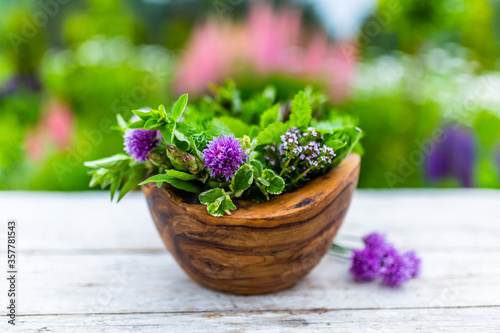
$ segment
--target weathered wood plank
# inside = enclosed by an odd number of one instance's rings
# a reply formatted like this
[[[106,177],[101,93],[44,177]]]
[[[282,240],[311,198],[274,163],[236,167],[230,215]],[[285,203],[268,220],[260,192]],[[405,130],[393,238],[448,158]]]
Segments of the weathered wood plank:
[[[69,255],[26,254],[20,258],[19,297],[19,314],[68,314],[157,312],[288,310],[325,309],[401,308],[459,306],[500,305],[500,268],[498,264],[499,252],[471,253],[434,253],[424,252],[422,277],[412,281],[401,288],[392,289],[376,283],[354,283],[348,274],[348,263],[328,255],[306,279],[290,289],[273,294],[258,296],[238,296],[214,292],[198,285],[187,276],[168,253],[132,253],[96,255],[87,254]]]
[[[378,310],[369,309],[360,311],[345,310],[337,311],[254,312],[250,313],[230,312],[142,314],[110,315],[43,316],[20,317],[17,327],[11,332],[53,332],[76,333],[111,332],[187,332],[288,332],[292,331],[309,332],[426,332],[432,331],[457,333],[462,332],[498,332],[500,328],[500,308],[455,308],[444,311],[434,309]]]
[[[349,242],[349,235],[361,235],[374,230],[387,232],[392,240],[403,247],[416,248],[424,259],[422,277],[399,289],[386,288],[377,283],[355,284],[347,273],[347,263],[330,256],[325,258],[304,281],[291,289],[274,294],[261,296],[238,296],[216,293],[201,287],[189,279],[165,250],[152,222],[142,194],[134,193],[118,205],[109,203],[107,193],[40,193],[0,192],[0,219],[14,218],[19,219],[19,267],[18,298],[20,322],[13,332],[31,332],[36,329],[57,332],[121,332],[208,331],[284,331],[297,330],[339,332],[402,331],[428,331],[432,329],[445,332],[475,331],[499,332],[500,284],[500,220],[500,191],[476,190],[400,190],[395,191],[358,191],[338,237],[338,241]],[[0,290],[6,290],[6,279],[0,279]],[[2,332],[12,328],[1,321],[0,328]],[[5,231],[0,229],[0,237],[5,238]]]
[[[488,190],[379,190],[375,191],[357,190],[339,235],[341,241],[343,235],[362,235],[374,230],[388,233],[392,241],[422,250],[433,250],[448,251],[461,250],[474,251],[500,249],[500,222],[500,191]],[[21,251],[42,250],[50,251],[93,250],[133,251],[138,250],[162,250],[164,247],[151,219],[144,197],[141,193],[132,193],[119,204],[109,202],[108,193],[98,192],[70,193],[16,192],[0,192],[0,216],[2,221],[16,217],[19,221]],[[0,229],[0,237],[5,236],[4,232]]]

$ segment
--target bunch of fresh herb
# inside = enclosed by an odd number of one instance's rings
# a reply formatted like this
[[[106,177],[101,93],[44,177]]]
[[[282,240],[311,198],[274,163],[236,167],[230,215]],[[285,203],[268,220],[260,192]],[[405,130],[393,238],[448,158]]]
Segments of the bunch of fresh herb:
[[[85,163],[91,170],[92,179],[89,186],[111,187],[111,199],[118,193],[118,200],[139,185],[155,182],[160,188],[164,182],[185,193],[190,193],[203,204],[211,215],[222,216],[236,209],[232,199],[242,199],[260,202],[269,200],[271,195],[277,195],[295,188],[317,175],[326,173],[341,162],[354,149],[361,151],[357,145],[361,132],[350,117],[324,111],[324,97],[307,89],[296,94],[291,103],[275,103],[275,91],[271,88],[246,100],[242,100],[239,92],[231,82],[223,87],[214,87],[215,97],[206,97],[195,105],[188,105],[188,96],[183,94],[171,108],[145,109],[133,111],[135,115],[128,123],[118,115],[118,128],[124,136],[125,154],[118,154],[108,158]]]

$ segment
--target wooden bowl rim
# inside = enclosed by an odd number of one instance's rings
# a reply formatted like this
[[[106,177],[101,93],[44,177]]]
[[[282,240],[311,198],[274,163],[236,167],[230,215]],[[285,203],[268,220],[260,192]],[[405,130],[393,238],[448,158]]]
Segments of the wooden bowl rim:
[[[314,211],[310,208],[316,205],[324,205],[325,207],[349,185],[347,182],[352,174],[359,172],[361,157],[357,154],[352,153],[343,160],[340,164],[325,175],[319,176],[295,191],[272,197],[269,201],[257,204],[251,201],[239,200],[234,200],[237,210],[230,212],[233,214],[220,217],[211,216],[208,212],[205,205],[184,203],[183,199],[171,191],[170,185],[164,184],[160,189],[153,183],[142,185],[144,194],[148,197],[152,196],[159,196],[163,200],[179,207],[189,215],[195,215],[199,221],[210,225],[243,226],[263,228],[269,228],[284,224],[303,221],[314,216],[308,212]],[[311,196],[315,200],[310,200]],[[355,178],[357,182],[357,174]]]

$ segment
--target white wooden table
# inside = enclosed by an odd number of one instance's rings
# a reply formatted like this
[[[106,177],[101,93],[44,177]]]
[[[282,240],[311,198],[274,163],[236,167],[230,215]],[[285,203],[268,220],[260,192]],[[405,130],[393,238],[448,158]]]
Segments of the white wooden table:
[[[0,260],[3,273],[6,269],[5,238],[8,218],[16,218],[18,223],[18,314],[16,327],[7,324],[7,316],[0,317],[0,332],[247,332],[252,331],[399,332],[403,331],[476,332],[500,332],[500,191],[476,190],[404,190],[400,191],[358,191],[337,240],[347,242],[350,236],[359,236],[375,231],[387,233],[390,240],[403,249],[415,248],[424,260],[421,277],[398,289],[392,289],[377,283],[354,283],[348,274],[348,263],[330,255],[326,256],[306,279],[291,289],[274,294],[261,296],[235,296],[207,290],[194,282],[184,273],[165,249],[151,219],[144,199],[140,193],[134,193],[117,205],[109,202],[108,193],[100,192],[74,193],[44,193],[0,192],[1,239],[2,243]],[[1,309],[5,315],[7,282],[3,275],[0,279]]]

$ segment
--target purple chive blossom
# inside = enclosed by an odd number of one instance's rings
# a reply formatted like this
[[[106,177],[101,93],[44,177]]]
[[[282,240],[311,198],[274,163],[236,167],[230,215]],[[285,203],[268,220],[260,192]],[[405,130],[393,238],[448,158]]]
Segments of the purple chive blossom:
[[[138,162],[145,162],[147,154],[154,148],[156,147],[159,142],[157,138],[157,131],[152,130],[134,129],[130,129],[125,132],[124,137],[124,150],[133,158]]]
[[[415,251],[409,251],[405,253],[404,252],[403,257],[407,262],[409,266],[410,272],[412,278],[418,277],[418,276],[420,272],[420,267],[421,259],[417,257]]]
[[[419,274],[421,261],[414,251],[409,251],[401,255],[394,247],[393,245],[387,242],[384,235],[377,233],[373,233],[364,237],[365,248],[362,250],[353,250],[353,254],[351,258],[351,265],[350,272],[357,281],[369,281],[379,276],[386,285],[393,287],[401,285],[418,276]]]
[[[353,250],[352,261],[352,265],[350,269],[350,272],[356,280],[361,281],[370,281],[377,277],[379,273],[381,266],[381,261],[379,257],[369,248],[365,248],[364,250]]]
[[[378,258],[381,259],[393,248],[391,244],[390,244],[386,241],[385,236],[379,233],[372,233],[362,238],[364,242],[366,246],[366,247],[370,249],[377,254]]]
[[[393,287],[399,286],[407,282],[412,278],[413,268],[405,257],[401,255],[394,249],[390,251],[383,261],[383,266],[381,272],[382,281],[387,285]]]
[[[235,135],[229,136],[222,135],[222,136],[213,138],[213,140],[209,143],[207,147],[203,152],[204,165],[210,172],[212,177],[223,176],[227,181],[231,178],[238,168],[243,162],[244,159],[248,157],[241,148],[241,143],[233,136]]]

